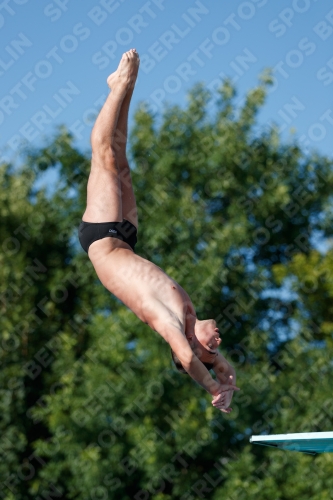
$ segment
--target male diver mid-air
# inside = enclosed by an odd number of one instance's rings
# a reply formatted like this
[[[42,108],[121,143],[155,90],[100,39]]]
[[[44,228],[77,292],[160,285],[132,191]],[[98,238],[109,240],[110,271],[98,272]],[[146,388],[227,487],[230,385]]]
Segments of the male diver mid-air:
[[[233,391],[239,390],[235,385],[235,371],[218,350],[221,341],[216,322],[212,319],[200,321],[196,316],[195,310],[189,296],[181,286],[156,265],[134,253],[134,248],[137,241],[138,220],[136,203],[132,185],[129,165],[126,156],[126,147],[128,112],[139,68],[139,56],[134,48],[123,54],[116,71],[108,77],[107,82],[111,90],[98,116],[91,135],[92,157],[90,174],[87,189],[87,204],[79,230],[80,243],[88,255],[100,280],[104,286],[134,312],[138,318],[163,337],[166,342],[170,345],[174,360],[179,370],[187,373],[212,396],[212,405],[224,412],[229,414]],[[216,374],[215,380],[208,371],[212,368]]]

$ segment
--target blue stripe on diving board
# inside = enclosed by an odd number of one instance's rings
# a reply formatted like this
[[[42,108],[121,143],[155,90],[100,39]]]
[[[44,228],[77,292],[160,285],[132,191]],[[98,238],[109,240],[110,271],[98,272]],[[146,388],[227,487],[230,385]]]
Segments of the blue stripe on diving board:
[[[312,433],[297,433],[285,434],[269,435],[251,436],[250,441],[253,444],[257,444],[292,451],[297,451],[305,453],[314,454],[328,452],[333,452],[333,432],[314,432]]]

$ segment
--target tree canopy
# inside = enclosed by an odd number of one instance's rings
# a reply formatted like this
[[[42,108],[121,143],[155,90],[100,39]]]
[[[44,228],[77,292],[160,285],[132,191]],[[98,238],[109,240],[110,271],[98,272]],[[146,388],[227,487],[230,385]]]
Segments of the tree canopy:
[[[78,150],[66,128],[61,128],[40,148],[25,151],[23,165],[2,164],[0,170],[1,302],[1,482],[0,497],[9,500],[62,498],[77,499],[193,500],[202,498],[215,500],[314,499],[332,498],[332,458],[328,453],[314,458],[297,453],[263,449],[249,444],[250,434],[332,430],[333,405],[330,391],[333,314],[332,186],[333,182],[332,160],[314,152],[305,154],[293,138],[283,141],[273,126],[260,126],[258,114],[265,101],[267,82],[263,79],[247,96],[242,106],[236,106],[236,91],[228,81],[214,96],[199,84],[189,93],[186,107],[166,106],[163,116],[153,116],[143,105],[136,110],[130,141],[132,175],[139,212],[138,253],[159,265],[189,293],[200,319],[216,318],[223,339],[222,351],[236,369],[240,392],[234,395],[232,414],[226,416],[212,407],[209,396],[188,377],[178,374],[172,366],[169,346],[102,287],[77,240],[77,228],[85,206],[86,184],[90,166],[89,155]],[[38,188],[38,183],[54,169],[58,179],[50,189]]]

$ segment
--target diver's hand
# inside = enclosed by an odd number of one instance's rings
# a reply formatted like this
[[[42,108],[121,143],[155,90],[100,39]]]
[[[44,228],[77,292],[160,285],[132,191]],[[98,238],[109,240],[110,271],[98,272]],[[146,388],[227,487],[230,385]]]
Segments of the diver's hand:
[[[219,388],[217,393],[213,396],[212,405],[217,408],[221,411],[225,413],[229,413],[233,410],[230,406],[234,391],[241,390],[237,386],[233,385],[233,375],[229,375],[228,383],[224,384],[220,384]]]

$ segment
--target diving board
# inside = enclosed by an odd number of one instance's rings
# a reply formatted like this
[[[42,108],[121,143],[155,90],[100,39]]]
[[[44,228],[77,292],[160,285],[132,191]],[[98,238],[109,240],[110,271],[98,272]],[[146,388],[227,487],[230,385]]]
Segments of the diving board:
[[[311,432],[309,433],[292,433],[288,434],[266,435],[250,436],[250,443],[255,444],[266,446],[292,451],[296,451],[314,455],[318,453],[333,452],[333,432]]]

